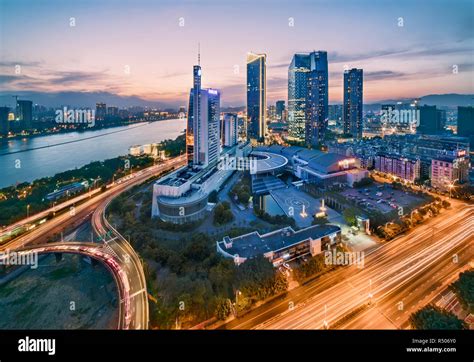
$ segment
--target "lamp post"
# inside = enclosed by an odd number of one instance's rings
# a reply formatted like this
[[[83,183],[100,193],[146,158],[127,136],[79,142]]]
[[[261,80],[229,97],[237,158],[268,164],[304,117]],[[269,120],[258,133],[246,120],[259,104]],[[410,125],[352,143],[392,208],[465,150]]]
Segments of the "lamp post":
[[[454,180],[448,185],[449,189],[449,193],[450,191],[449,196],[451,200],[452,197],[452,190],[455,186],[456,181],[459,181],[459,179],[456,179]]]
[[[30,205],[29,203],[27,206],[27,219],[29,217],[29,213]]]

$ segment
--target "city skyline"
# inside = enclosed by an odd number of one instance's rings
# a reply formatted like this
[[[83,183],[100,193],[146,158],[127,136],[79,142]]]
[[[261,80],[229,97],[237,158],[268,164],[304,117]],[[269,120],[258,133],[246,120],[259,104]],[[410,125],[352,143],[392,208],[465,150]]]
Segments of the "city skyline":
[[[230,4],[222,4],[211,1],[178,5],[168,2],[158,4],[145,1],[126,3],[102,2],[98,4],[86,1],[79,6],[51,1],[44,7],[28,1],[18,3],[3,0],[1,15],[4,50],[0,62],[0,79],[4,92],[29,91],[52,93],[65,91],[90,92],[107,90],[120,96],[134,96],[175,106],[186,104],[191,77],[187,67],[195,58],[197,44],[201,42],[202,64],[207,70],[209,85],[222,90],[222,106],[240,106],[245,104],[245,58],[249,51],[267,54],[267,105],[286,97],[288,67],[294,54],[321,50],[328,51],[329,75],[329,103],[341,103],[343,98],[343,72],[346,67],[364,69],[364,101],[368,103],[394,98],[415,98],[424,94],[473,92],[471,55],[473,37],[470,31],[469,2],[461,2],[457,7],[445,7],[443,1],[389,4],[371,4],[318,1],[309,3],[304,1],[294,3],[244,2],[235,10]],[[142,20],[132,28],[126,25],[130,14]],[[99,22],[110,30],[97,35],[94,30]],[[254,20],[261,16],[267,25],[260,29]],[[361,15],[367,19],[362,26],[356,22]],[[436,23],[443,23],[443,27],[432,27]],[[34,12],[36,17],[25,18]],[[15,47],[20,43],[26,46]]]

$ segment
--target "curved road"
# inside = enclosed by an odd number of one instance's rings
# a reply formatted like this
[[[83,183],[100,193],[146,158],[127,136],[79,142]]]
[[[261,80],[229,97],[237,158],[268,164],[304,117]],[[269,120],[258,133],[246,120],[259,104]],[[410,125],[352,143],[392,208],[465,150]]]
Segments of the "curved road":
[[[103,263],[111,272],[115,280],[119,294],[119,303],[120,307],[118,329],[129,329],[133,326],[132,322],[133,314],[131,306],[132,296],[130,292],[131,289],[127,272],[120,261],[108,250],[105,244],[101,244],[78,242],[60,242],[58,243],[52,243],[16,250],[18,257],[26,256],[35,253],[39,254],[52,253],[70,253],[84,255],[99,261]],[[7,258],[7,254],[0,256],[0,260]]]
[[[0,246],[0,252],[8,250],[20,250],[38,245],[44,246],[52,235],[60,233],[67,227],[80,225],[92,215],[92,226],[98,235],[114,235],[110,240],[104,240],[103,244],[94,244],[102,246],[107,253],[113,256],[113,260],[117,262],[126,277],[130,295],[126,298],[120,298],[124,301],[120,305],[120,318],[127,322],[127,329],[148,329],[148,306],[145,277],[140,259],[128,242],[109,224],[104,215],[107,205],[116,197],[123,192],[144,182],[151,177],[174,168],[183,166],[186,162],[186,155],[182,155],[159,164],[142,170],[118,180],[114,184],[108,185],[106,192],[98,193],[76,206],[73,214],[68,212],[61,214],[13,240]],[[128,307],[126,303],[130,303]]]

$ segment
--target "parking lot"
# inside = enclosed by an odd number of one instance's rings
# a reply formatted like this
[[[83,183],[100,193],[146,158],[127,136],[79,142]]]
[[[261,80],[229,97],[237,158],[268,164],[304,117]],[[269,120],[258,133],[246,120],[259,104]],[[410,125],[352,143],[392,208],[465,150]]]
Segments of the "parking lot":
[[[354,203],[361,208],[370,211],[377,211],[385,214],[397,209],[401,206],[406,214],[407,210],[425,202],[423,198],[412,193],[394,189],[388,184],[376,184],[357,189],[355,188],[344,190],[341,194],[346,198]]]

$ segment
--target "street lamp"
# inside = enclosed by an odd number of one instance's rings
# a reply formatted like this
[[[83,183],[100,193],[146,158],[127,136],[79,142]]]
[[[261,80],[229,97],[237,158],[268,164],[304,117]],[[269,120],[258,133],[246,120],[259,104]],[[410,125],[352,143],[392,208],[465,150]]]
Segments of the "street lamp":
[[[27,219],[29,217],[29,213],[30,205],[29,203],[27,206]]]
[[[452,190],[455,186],[456,181],[459,181],[459,179],[456,179],[454,180],[450,183],[448,184],[449,190],[450,200],[452,197]]]

